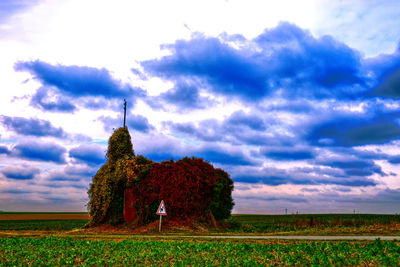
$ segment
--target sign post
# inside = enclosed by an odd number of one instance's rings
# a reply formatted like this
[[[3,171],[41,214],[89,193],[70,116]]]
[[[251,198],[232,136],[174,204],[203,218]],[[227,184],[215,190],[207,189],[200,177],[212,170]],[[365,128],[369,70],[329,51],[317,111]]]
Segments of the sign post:
[[[159,215],[160,215],[159,228],[159,232],[161,232],[162,216],[167,216],[167,214],[165,206],[163,199],[160,204],[156,214]]]

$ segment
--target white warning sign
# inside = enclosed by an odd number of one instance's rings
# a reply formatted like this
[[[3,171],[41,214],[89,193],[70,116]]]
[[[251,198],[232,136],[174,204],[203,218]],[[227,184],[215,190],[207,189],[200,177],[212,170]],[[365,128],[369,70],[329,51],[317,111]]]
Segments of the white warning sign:
[[[164,201],[162,200],[156,214],[158,215],[162,215],[167,216],[166,207],[165,209]]]

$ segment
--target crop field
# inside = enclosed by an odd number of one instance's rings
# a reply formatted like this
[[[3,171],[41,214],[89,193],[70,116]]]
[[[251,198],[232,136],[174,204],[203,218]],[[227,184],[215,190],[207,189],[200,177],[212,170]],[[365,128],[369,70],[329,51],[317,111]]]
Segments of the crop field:
[[[400,215],[361,214],[302,214],[300,215],[233,215],[227,222],[228,226],[226,231],[236,233],[266,233],[283,234],[322,235],[365,235],[369,234],[396,235],[400,235]]]
[[[20,212],[0,212],[0,230],[70,230],[80,228],[85,225],[88,221],[89,217],[87,213],[60,213],[54,212],[50,213]]]
[[[209,233],[220,234],[237,234],[306,235],[400,235],[400,215],[353,214],[302,214],[300,215],[234,215],[227,220],[223,228],[217,229],[211,229]],[[34,213],[0,212],[0,230],[49,230],[47,231],[70,230],[80,228],[88,222],[89,217],[87,213]]]
[[[10,266],[17,265],[63,266],[80,265],[152,265],[156,266],[187,265],[246,265],[256,265],[279,266],[285,265],[380,266],[397,266],[400,261],[400,241],[330,241],[260,240],[239,239],[227,240],[198,239],[189,237],[159,237],[150,235],[154,233],[158,235],[158,231],[152,231],[145,237],[134,236],[128,233],[94,233],[79,229],[88,222],[88,213],[0,213],[0,228],[2,232],[0,240],[0,265]],[[318,215],[233,215],[226,223],[225,228],[197,234],[251,234],[256,233],[267,234],[303,234],[307,235],[326,234],[344,235],[349,234],[390,234],[399,235],[400,219],[399,215],[320,214]],[[180,234],[194,234],[185,230]],[[170,234],[177,234],[175,230]],[[164,234],[168,234],[168,229]]]
[[[0,239],[0,262],[5,266],[20,265],[47,265],[51,266],[68,265],[147,265],[161,266],[180,265],[248,265],[304,265],[347,266],[351,265],[376,266],[396,266],[400,261],[400,243],[395,241],[385,241],[377,240],[369,242],[281,241],[258,242],[254,241],[210,241],[188,240],[145,240],[141,239],[133,240],[97,240],[62,238],[49,236],[38,238],[14,237]]]
[[[72,220],[64,220],[60,219],[58,220],[0,220],[0,230],[55,230],[59,231],[64,230],[72,230],[78,228],[80,228],[86,224],[89,220],[82,220],[78,219]]]

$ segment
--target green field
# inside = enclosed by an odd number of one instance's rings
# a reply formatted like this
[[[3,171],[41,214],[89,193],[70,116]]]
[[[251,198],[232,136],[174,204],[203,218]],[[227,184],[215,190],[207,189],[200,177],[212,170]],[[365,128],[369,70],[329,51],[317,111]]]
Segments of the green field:
[[[59,231],[62,230],[72,230],[78,228],[82,228],[89,220],[7,220],[1,221],[0,219],[0,230],[41,230],[48,231],[55,230]]]
[[[292,235],[389,235],[400,235],[400,215],[353,214],[304,214],[300,215],[234,215],[223,223],[221,227],[217,229],[209,229],[210,233],[217,234],[269,234],[273,235],[277,234]],[[51,219],[0,220],[0,230],[70,230],[80,228],[89,221],[85,219],[68,219],[66,215],[82,214],[86,213],[21,213],[13,212],[6,214],[17,215],[23,215],[27,218],[31,215],[50,214],[56,214],[61,215],[55,219]],[[184,233],[192,234],[186,229]],[[162,222],[167,222],[167,217]],[[173,233],[178,233],[174,229]],[[158,233],[157,230],[152,232]]]
[[[316,265],[335,266],[364,265],[397,266],[400,261],[400,243],[392,241],[354,242],[342,242],[278,241],[262,242],[240,241],[218,241],[178,240],[127,240],[117,241],[58,238],[49,236],[40,238],[29,238],[17,237],[0,239],[0,259],[1,265],[9,266],[18,265],[62,266],[81,265],[116,265],[123,266],[140,265],[144,266],[151,265],[157,266],[161,265],[198,265],[202,266],[229,265],[243,265],[247,266],[256,265],[271,265],[275,266],[288,265]]]
[[[235,215],[227,220],[227,225],[226,232],[241,233],[266,233],[299,234],[305,234],[326,235],[333,234],[337,235],[344,234],[372,234],[393,235],[400,234],[400,215],[361,214],[303,214],[299,215]]]
[[[333,266],[398,266],[400,261],[400,241],[318,241],[248,240],[250,239],[225,240],[195,239],[188,237],[156,237],[160,233],[153,228],[146,237],[139,237],[127,232],[86,232],[86,230],[70,231],[68,230],[79,229],[89,221],[85,219],[23,220],[0,220],[0,230],[2,230],[0,241],[0,266],[31,265],[35,266],[108,265],[138,265],[143,266],[198,265],[213,266],[218,265],[247,266],[254,265],[287,266],[300,265]],[[376,234],[399,235],[400,215],[338,214],[315,214],[313,215],[234,215],[219,229],[211,229],[201,232],[184,229],[178,231],[174,229],[166,229],[162,234],[236,234],[240,235],[251,234],[284,234],[295,235],[300,234],[311,235],[324,234],[341,235]],[[48,213],[8,213],[14,216],[35,214],[36,218],[42,218],[36,214],[50,214]],[[62,213],[51,214],[61,214],[60,218],[70,218],[72,213],[67,216]]]

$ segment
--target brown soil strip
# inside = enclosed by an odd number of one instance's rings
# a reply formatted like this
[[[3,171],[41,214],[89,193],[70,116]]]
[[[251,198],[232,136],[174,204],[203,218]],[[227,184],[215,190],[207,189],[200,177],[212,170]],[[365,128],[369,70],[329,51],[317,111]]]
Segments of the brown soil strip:
[[[64,220],[83,219],[89,219],[89,214],[0,214],[0,221],[7,220]]]

